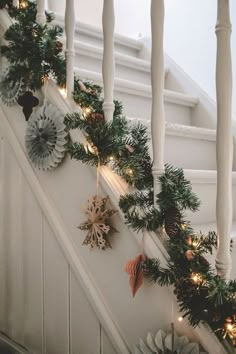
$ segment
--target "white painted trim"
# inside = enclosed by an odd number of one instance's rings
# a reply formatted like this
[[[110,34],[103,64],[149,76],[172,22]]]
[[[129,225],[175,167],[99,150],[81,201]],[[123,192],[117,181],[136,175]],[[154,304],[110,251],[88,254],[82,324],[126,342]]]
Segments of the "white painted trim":
[[[16,351],[20,353],[18,354],[30,354],[27,350],[13,341],[8,337],[4,334],[0,332],[0,340],[11,347],[11,349],[18,350]]]
[[[27,158],[3,111],[0,106],[0,115],[1,117],[0,124],[6,138],[12,149],[15,156],[21,167],[25,177],[29,184],[55,235],[61,247],[68,262],[71,266],[82,286],[102,325],[108,334],[114,346],[119,353],[125,354],[129,354],[130,352],[124,340],[121,335],[117,325],[110,312],[102,296],[99,292],[95,285],[95,281],[76,250],[77,248],[73,241],[67,228],[58,212],[56,207],[42,188]]]
[[[125,80],[126,79],[115,78],[115,90],[123,93],[127,93],[143,97],[151,98],[151,86],[149,85],[142,84],[131,81]],[[199,102],[198,98],[190,96],[186,94],[181,93],[168,90],[164,90],[164,98],[165,102],[170,103],[186,106],[191,108],[196,106]],[[101,85],[102,81],[102,77],[99,73],[79,68],[75,68],[75,73],[76,75],[86,79],[92,80],[96,83]]]
[[[102,30],[91,25],[84,23],[76,21],[75,33],[79,35],[83,34],[87,36],[93,37],[100,40],[103,40],[103,37]],[[119,34],[115,34],[115,44],[122,45],[123,47],[127,47],[137,51],[141,51],[143,47],[143,43],[140,41],[136,40],[132,38],[126,37]],[[64,18],[63,16],[59,14],[55,14],[55,22],[61,26],[62,27],[64,27]]]

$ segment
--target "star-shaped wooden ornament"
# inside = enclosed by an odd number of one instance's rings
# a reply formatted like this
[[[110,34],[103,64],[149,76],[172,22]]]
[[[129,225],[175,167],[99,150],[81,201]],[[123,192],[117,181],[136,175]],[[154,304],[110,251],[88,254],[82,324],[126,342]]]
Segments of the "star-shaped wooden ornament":
[[[103,250],[111,246],[109,239],[110,233],[118,231],[110,224],[109,219],[118,211],[114,209],[110,209],[106,208],[107,200],[108,202],[108,197],[101,198],[96,195],[89,199],[87,207],[84,211],[86,216],[87,216],[87,220],[79,225],[79,229],[85,231],[89,231],[82,245],[88,245],[92,248],[96,247]]]

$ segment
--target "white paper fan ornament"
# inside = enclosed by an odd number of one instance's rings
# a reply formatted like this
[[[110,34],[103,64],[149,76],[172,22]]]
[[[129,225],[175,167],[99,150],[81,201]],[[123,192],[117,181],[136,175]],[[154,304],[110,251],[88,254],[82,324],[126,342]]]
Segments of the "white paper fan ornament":
[[[21,78],[19,81],[15,82],[7,80],[7,77],[9,73],[9,69],[6,69],[0,78],[0,97],[3,103],[7,105],[8,106],[12,106],[16,104],[18,99],[25,91],[25,87],[24,80]]]
[[[139,339],[139,344],[135,347],[134,354],[156,354],[154,353],[162,354],[170,354],[174,352],[176,354],[205,354],[201,352],[197,343],[190,343],[188,338],[185,336],[179,336],[174,332],[174,347],[172,352],[172,333],[166,334],[163,330],[159,330],[155,336],[151,333],[148,333],[145,342],[143,339]]]
[[[65,155],[66,150],[65,145],[67,142],[67,136],[68,136],[64,122],[64,116],[60,110],[55,106],[51,104],[46,104],[33,112],[28,122],[25,140],[26,149],[30,160],[35,167],[41,170],[50,170],[56,168],[61,162]]]

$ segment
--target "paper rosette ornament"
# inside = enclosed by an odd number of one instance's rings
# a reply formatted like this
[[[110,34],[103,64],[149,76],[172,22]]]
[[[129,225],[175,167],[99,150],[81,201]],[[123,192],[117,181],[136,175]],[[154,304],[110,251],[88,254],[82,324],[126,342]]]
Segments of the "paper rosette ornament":
[[[204,354],[204,352],[200,352],[199,345],[196,343],[190,343],[188,338],[185,336],[178,336],[175,332],[166,334],[163,330],[159,330],[155,336],[151,333],[148,334],[145,341],[142,339],[139,340],[139,344],[135,348],[134,354],[152,354],[156,353],[161,354],[169,354],[173,353],[180,354],[200,354],[200,353]],[[172,347],[173,344],[173,349]]]
[[[12,106],[16,104],[19,97],[25,92],[25,88],[24,81],[22,78],[18,81],[17,82],[9,81],[7,77],[8,77],[9,69],[8,69],[1,75],[0,80],[0,97],[3,103],[9,106]]]
[[[110,218],[118,211],[113,209],[108,209],[106,206],[109,197],[105,197],[101,198],[96,195],[89,199],[87,207],[84,211],[87,218],[87,220],[79,225],[79,229],[84,231],[88,231],[87,235],[83,243],[84,245],[88,245],[92,248],[96,247],[103,250],[111,246],[109,239],[109,237],[112,232],[116,232],[116,230],[110,223]]]
[[[56,168],[61,162],[65,155],[66,150],[65,145],[67,142],[67,134],[64,123],[64,116],[58,108],[50,104],[41,107],[36,111],[32,113],[28,123],[25,140],[26,149],[30,160],[35,167],[42,170],[50,170]]]

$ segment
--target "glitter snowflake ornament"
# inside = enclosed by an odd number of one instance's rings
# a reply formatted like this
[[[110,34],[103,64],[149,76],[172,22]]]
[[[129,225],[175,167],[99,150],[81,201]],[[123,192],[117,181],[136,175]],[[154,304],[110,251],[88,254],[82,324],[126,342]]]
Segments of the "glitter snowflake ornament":
[[[25,92],[25,88],[24,81],[21,77],[20,81],[14,82],[12,80],[8,80],[9,69],[8,69],[1,75],[0,80],[0,96],[1,100],[5,105],[10,106],[17,104],[18,98]]]
[[[109,247],[111,248],[111,245],[109,239],[110,234],[117,231],[110,223],[109,220],[117,211],[117,210],[105,208],[108,200],[108,197],[101,198],[96,195],[89,199],[87,207],[84,211],[86,216],[87,216],[87,220],[79,225],[79,229],[84,231],[88,231],[87,235],[82,245],[88,245],[92,248],[98,248],[104,250]]]
[[[67,142],[67,135],[66,128],[64,124],[64,116],[58,108],[50,104],[46,104],[37,110],[38,111],[33,112],[29,120],[26,132],[25,143],[28,156],[34,166],[39,169],[44,170],[50,170],[57,167],[64,157],[66,150],[65,146]]]

